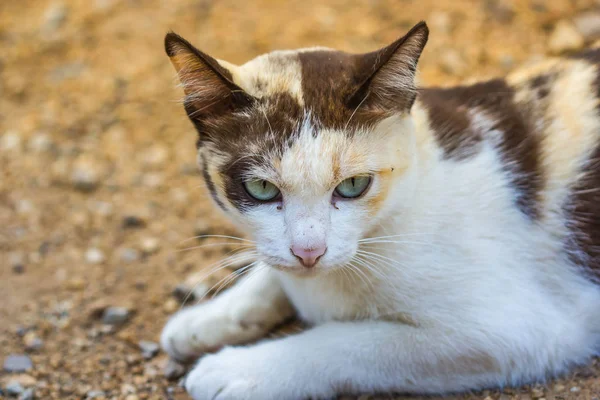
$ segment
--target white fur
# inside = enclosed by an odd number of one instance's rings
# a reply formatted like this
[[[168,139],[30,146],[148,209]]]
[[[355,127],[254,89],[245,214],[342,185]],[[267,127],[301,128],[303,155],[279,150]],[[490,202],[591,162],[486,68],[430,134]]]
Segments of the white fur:
[[[281,185],[284,201],[281,211],[274,205],[260,206],[239,217],[257,241],[259,254],[277,269],[262,269],[213,301],[184,311],[171,320],[163,332],[162,345],[173,356],[194,356],[214,348],[257,339],[278,322],[291,315],[290,303],[304,321],[317,326],[303,333],[250,346],[229,347],[201,359],[186,379],[186,388],[194,399],[275,399],[326,398],[341,392],[389,392],[440,393],[543,380],[589,358],[597,349],[600,339],[600,289],[570,264],[563,250],[563,239],[554,228],[555,221],[534,223],[518,210],[508,170],[504,168],[493,142],[494,132],[474,157],[459,161],[446,160],[432,141],[424,114],[417,103],[412,119],[396,117],[383,121],[375,131],[349,139],[341,132],[327,132],[314,137],[308,124],[281,161],[279,169],[263,177]],[[332,148],[340,157],[341,179],[366,171],[375,174],[373,185],[365,196],[357,201],[332,202],[332,157]],[[296,240],[307,245],[325,240],[329,251],[309,274],[288,251]],[[393,168],[402,171],[392,175],[391,189],[375,214],[366,205],[385,188],[380,173]],[[488,116],[475,114],[470,117],[481,130],[491,125]],[[249,318],[256,329],[241,329]],[[548,192],[545,201],[561,201]],[[582,125],[583,135],[593,135]]]
[[[172,357],[185,361],[221,347],[225,344],[234,344],[246,342],[256,339],[262,336],[283,320],[293,315],[293,311],[272,271],[264,265],[259,265],[236,286],[236,290],[227,291],[213,301],[184,309],[171,319],[163,331],[161,338],[161,345]]]

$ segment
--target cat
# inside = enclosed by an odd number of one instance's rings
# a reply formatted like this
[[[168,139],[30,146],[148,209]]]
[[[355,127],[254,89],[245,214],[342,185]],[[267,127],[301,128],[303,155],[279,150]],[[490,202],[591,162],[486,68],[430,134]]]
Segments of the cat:
[[[451,88],[418,88],[415,69],[430,32],[423,21],[391,45],[367,54],[351,54],[320,47],[267,53],[239,66],[212,58],[173,32],[166,35],[166,51],[182,82],[187,113],[198,132],[198,161],[213,202],[252,238],[259,260],[251,272],[217,298],[182,310],[171,318],[162,332],[161,345],[171,357],[187,361],[204,355],[186,377],[185,386],[192,399],[301,399],[376,392],[439,394],[543,381],[590,359],[600,346],[600,49],[569,57],[551,59],[499,79]],[[280,323],[295,316],[313,327],[292,336],[256,342]]]

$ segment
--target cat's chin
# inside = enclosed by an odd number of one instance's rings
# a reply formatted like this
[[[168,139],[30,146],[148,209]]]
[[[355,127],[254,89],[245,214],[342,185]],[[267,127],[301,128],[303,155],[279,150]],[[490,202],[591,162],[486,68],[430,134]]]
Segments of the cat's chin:
[[[270,265],[274,268],[285,273],[299,277],[314,277],[326,273],[326,269],[317,266],[312,268],[308,268],[301,266],[288,266]]]

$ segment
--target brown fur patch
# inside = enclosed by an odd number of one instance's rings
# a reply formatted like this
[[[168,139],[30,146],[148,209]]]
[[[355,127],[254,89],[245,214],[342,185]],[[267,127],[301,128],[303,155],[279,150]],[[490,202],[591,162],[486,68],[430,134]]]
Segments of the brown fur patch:
[[[600,143],[582,171],[584,175],[575,186],[571,196],[565,208],[568,214],[568,224],[572,232],[571,241],[568,245],[569,254],[574,262],[587,268],[595,275],[596,279],[600,279]]]
[[[572,260],[576,263],[585,267],[595,280],[600,280],[600,142],[595,149],[582,170],[582,176],[572,189],[572,193],[565,207],[567,213],[568,225],[572,233],[567,249]],[[583,59],[600,68],[600,49],[592,49],[575,56],[576,59]],[[598,102],[598,113],[600,117],[600,70],[594,83]]]
[[[178,74],[186,95],[184,102],[188,115],[198,123],[201,117],[214,114],[222,114],[246,107],[253,103],[254,99],[248,95],[237,85],[233,82],[231,73],[213,58],[197,49],[184,39],[175,33],[168,33],[165,38],[165,50]]]
[[[516,103],[514,97],[514,89],[506,84],[504,80],[496,79],[470,86],[464,86],[445,89],[425,89],[420,94],[420,99],[428,111],[430,123],[439,144],[444,150],[446,157],[459,160],[467,158],[477,153],[481,140],[488,140],[498,148],[506,170],[511,179],[517,194],[516,204],[524,214],[534,219],[538,218],[540,213],[539,207],[540,195],[544,182],[540,162],[540,141],[535,131],[535,122],[530,118],[525,105]],[[477,114],[483,115],[492,125],[488,127],[474,126],[473,116]],[[500,132],[500,136],[496,138],[490,135]]]
[[[307,109],[323,127],[334,129],[344,129],[349,127],[351,131],[364,127],[371,126],[394,113],[407,112],[413,104],[416,93],[415,83],[416,65],[427,40],[428,34],[427,26],[422,22],[411,29],[407,34],[390,45],[370,53],[357,55],[338,51],[322,50],[300,52],[298,56],[301,65],[303,98]]]
[[[216,204],[224,211],[226,211],[226,207],[219,197],[214,183],[209,172],[207,163],[205,158],[203,157],[201,161],[202,171],[204,180],[208,190]]]
[[[281,154],[293,143],[293,137],[297,133],[302,121],[302,111],[296,100],[286,93],[259,100],[256,106],[241,113],[234,113],[208,118],[203,121],[203,130],[200,137],[200,146],[207,145],[215,149],[226,158],[225,162],[218,168],[223,178],[225,192],[228,198],[238,209],[242,210],[257,204],[246,192],[242,184],[243,177],[254,167],[267,165],[268,161],[280,158]]]
[[[367,202],[368,206],[369,213],[374,216],[379,212],[388,195],[390,187],[393,184],[392,179],[395,173],[389,170],[381,171],[378,174],[380,182],[380,189],[378,193],[374,196],[369,198]]]
[[[368,110],[359,106],[361,104],[347,104],[358,88],[357,71],[360,61],[360,56],[335,51],[323,50],[303,52],[298,54],[301,66],[302,76],[302,90],[306,111],[310,112],[317,126],[332,129],[342,129],[349,127],[351,132],[359,128],[371,126],[389,115],[381,111]]]
[[[429,123],[434,133],[437,142],[444,151],[445,156],[449,159],[461,160],[468,158],[477,152],[478,146],[482,139],[481,135],[477,132],[472,130],[470,124],[470,119],[467,114],[468,109],[465,104],[453,100],[454,89],[439,89],[432,88],[420,90],[419,99],[427,110]]]
[[[360,87],[349,101],[350,105],[365,102],[365,107],[402,112],[409,111],[416,97],[416,85],[415,80],[417,63],[428,40],[429,32],[428,27],[424,22],[420,22],[411,29],[408,33],[391,44],[379,50],[361,56],[359,60],[360,64],[358,77],[358,81],[362,80]]]

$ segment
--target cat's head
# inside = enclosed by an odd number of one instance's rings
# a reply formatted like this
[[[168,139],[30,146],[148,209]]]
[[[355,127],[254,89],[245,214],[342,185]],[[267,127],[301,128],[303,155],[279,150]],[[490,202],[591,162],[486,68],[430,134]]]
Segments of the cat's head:
[[[391,208],[410,195],[414,184],[415,144],[414,129],[409,112],[416,96],[415,74],[417,62],[429,35],[425,23],[419,23],[404,36],[385,48],[366,54],[353,54],[322,48],[312,48],[295,51],[277,51],[260,56],[240,66],[217,60],[200,51],[172,32],[165,39],[166,51],[177,71],[185,92],[184,106],[198,133],[198,159],[208,188],[216,204],[254,237],[259,254],[269,265],[300,273],[334,269],[348,263],[355,256],[360,240],[390,214]]]

